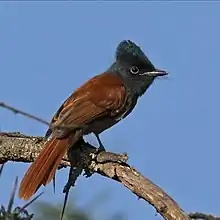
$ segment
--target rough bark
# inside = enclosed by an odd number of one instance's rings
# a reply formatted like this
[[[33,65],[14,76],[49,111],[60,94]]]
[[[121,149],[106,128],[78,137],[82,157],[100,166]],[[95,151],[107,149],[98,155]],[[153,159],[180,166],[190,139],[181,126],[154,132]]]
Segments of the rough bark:
[[[109,152],[105,152],[97,153],[91,145],[89,146],[85,146],[83,151],[77,152],[77,154],[71,153],[69,157],[65,156],[60,164],[60,168],[70,166],[69,158],[77,161],[74,165],[83,167],[88,177],[92,171],[112,179],[121,183],[139,197],[143,199],[153,206],[156,210],[164,219],[171,220],[186,220],[191,218],[181,209],[175,201],[158,186],[144,176],[126,163],[127,159],[127,155],[123,154],[116,154]],[[42,137],[27,136],[19,133],[0,133],[0,162],[3,163],[8,161],[23,162],[32,162],[38,155],[45,141]],[[80,156],[75,157],[78,153]]]

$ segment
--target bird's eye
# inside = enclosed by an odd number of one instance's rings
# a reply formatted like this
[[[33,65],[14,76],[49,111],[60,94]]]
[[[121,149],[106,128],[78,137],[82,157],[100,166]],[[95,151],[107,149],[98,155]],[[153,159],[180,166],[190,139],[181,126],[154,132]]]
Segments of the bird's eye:
[[[133,66],[130,68],[130,72],[133,74],[138,74],[139,72],[139,68],[137,66]]]

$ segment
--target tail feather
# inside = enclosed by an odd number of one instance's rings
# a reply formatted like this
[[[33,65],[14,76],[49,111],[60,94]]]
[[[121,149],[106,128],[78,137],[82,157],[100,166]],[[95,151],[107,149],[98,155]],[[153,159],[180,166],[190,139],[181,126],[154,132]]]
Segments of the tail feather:
[[[20,185],[19,192],[19,197],[24,199],[27,200],[35,193],[42,184],[47,185],[53,178],[55,174],[56,170],[60,163],[68,147],[68,139],[59,139],[53,138],[47,142],[37,158],[32,164],[29,168],[24,177]]]
[[[52,164],[51,165],[49,169],[50,169],[50,172],[48,172],[47,177],[46,175],[43,183],[44,186],[45,184],[45,186],[51,182],[59,165],[61,160],[62,160],[63,157],[66,151],[65,150],[64,154],[61,154],[57,155],[57,159],[53,161],[55,162]],[[68,142],[67,145],[68,147]]]

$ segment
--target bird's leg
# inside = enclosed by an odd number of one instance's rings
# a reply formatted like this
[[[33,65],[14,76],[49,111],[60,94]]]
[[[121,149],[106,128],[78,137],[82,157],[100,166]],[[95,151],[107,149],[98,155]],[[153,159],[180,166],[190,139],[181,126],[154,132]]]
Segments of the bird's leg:
[[[105,151],[106,151],[105,148],[102,143],[98,134],[95,133],[95,135],[98,141],[99,145],[98,149],[97,150],[98,152]]]

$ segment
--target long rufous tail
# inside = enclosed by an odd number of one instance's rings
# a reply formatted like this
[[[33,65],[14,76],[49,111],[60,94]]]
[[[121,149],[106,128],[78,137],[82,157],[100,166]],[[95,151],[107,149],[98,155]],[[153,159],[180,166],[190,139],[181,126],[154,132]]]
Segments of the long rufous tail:
[[[41,185],[46,185],[52,180],[59,165],[65,153],[68,148],[68,138],[66,139],[57,139],[54,137],[46,143],[44,147],[41,151],[39,155],[29,168],[24,177],[20,185],[19,192],[19,197],[25,200],[28,200],[38,189]]]

